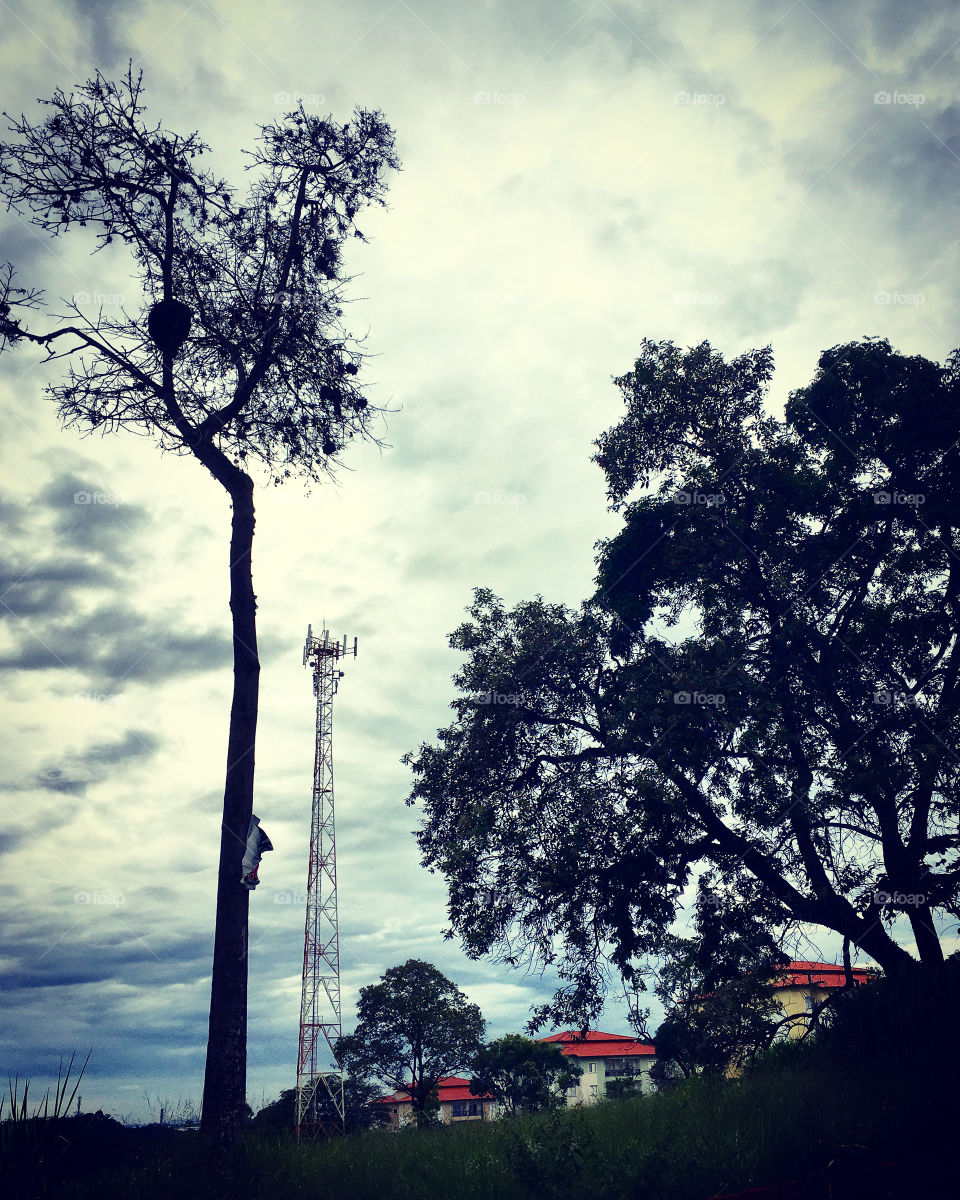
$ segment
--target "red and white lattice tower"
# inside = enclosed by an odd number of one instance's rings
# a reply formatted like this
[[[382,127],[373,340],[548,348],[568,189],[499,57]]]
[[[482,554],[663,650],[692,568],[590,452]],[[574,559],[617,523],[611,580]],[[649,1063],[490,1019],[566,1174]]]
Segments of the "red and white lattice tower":
[[[302,662],[313,670],[313,685],[316,698],[316,738],[310,844],[307,881],[306,912],[297,1079],[296,1132],[298,1141],[309,1141],[328,1134],[343,1132],[344,1116],[343,1078],[333,1050],[341,1034],[341,998],[332,743],[332,707],[342,673],[340,660],[357,654],[357,639],[348,651],[347,639],[332,641],[326,629],[316,638],[309,626]]]

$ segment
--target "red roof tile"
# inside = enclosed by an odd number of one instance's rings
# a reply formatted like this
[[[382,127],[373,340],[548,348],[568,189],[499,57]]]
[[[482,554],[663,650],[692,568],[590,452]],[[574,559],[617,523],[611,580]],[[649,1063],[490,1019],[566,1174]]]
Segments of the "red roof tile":
[[[589,1030],[582,1037],[579,1031],[568,1030],[539,1039],[544,1042],[559,1043],[563,1054],[567,1056],[596,1058],[642,1056],[652,1056],[656,1053],[654,1045],[642,1042],[627,1035],[621,1035]]]
[[[480,1097],[470,1092],[469,1086],[470,1082],[468,1078],[452,1076],[441,1078],[438,1084],[438,1094],[440,1103],[455,1101],[484,1099],[489,1100],[495,1099],[491,1093]],[[410,1096],[402,1092],[397,1092],[390,1096],[381,1098],[378,1102],[388,1104],[398,1104],[411,1103]]]
[[[845,973],[842,965],[821,962],[797,960],[789,963],[777,976],[773,981],[773,988],[800,987],[817,987],[823,989],[838,988],[845,985]],[[855,984],[865,983],[869,978],[867,971],[860,967],[852,967],[851,974]]]

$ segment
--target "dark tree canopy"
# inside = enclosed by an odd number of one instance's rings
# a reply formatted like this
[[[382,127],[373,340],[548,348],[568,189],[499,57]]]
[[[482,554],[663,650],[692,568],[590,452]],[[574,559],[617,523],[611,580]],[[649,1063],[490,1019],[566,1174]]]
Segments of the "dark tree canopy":
[[[575,1086],[583,1071],[575,1059],[565,1056],[557,1044],[537,1041],[515,1034],[508,1034],[485,1045],[475,1057],[470,1088],[475,1095],[493,1094],[504,1113],[513,1114],[565,1107],[567,1089]]]
[[[598,1013],[610,966],[637,985],[650,956],[662,952],[671,924],[699,893],[701,909],[750,938],[778,943],[802,925],[833,929],[890,972],[916,962],[890,933],[895,918],[907,918],[919,959],[943,962],[937,921],[960,914],[957,792],[960,731],[960,377],[956,355],[944,367],[870,339],[825,351],[812,384],[792,393],[783,420],[767,414],[764,402],[773,367],[769,349],[746,353],[728,363],[706,343],[684,351],[669,343],[645,343],[632,371],[618,379],[626,415],[596,443],[612,506],[623,514],[622,530],[599,546],[597,592],[576,611],[538,598],[510,609],[483,588],[450,643],[464,654],[454,723],[408,758],[425,819],[418,837],[425,864],[447,877],[452,928],[471,955],[556,965],[565,984],[536,1020],[587,1021]]]
[[[335,1051],[341,1066],[360,1078],[375,1078],[394,1090],[408,1094],[417,1116],[429,1108],[429,1101],[441,1078],[469,1068],[482,1043],[485,1026],[479,1007],[469,1002],[464,993],[431,964],[413,959],[387,970],[379,983],[361,989],[355,1033],[339,1040]]]
[[[132,256],[140,304],[113,316],[70,300],[70,316],[48,331],[31,331],[12,305],[0,313],[7,338],[28,337],[68,363],[64,379],[49,388],[65,424],[106,431],[122,427],[153,436],[164,449],[197,454],[214,473],[219,449],[236,465],[261,465],[274,480],[298,474],[317,479],[352,436],[370,436],[373,412],[353,381],[362,356],[341,326],[344,284],[340,252],[361,207],[384,202],[386,169],[398,167],[391,130],[380,113],[359,110],[345,126],[298,110],[264,127],[249,157],[250,182],[244,197],[203,165],[208,148],[195,133],[185,137],[145,122],[141,77],[130,72],[119,84],[98,76],[68,95],[59,90],[45,103],[49,118],[35,125],[23,117],[10,124],[18,139],[0,147],[0,198],[52,236],[85,226],[97,252],[114,243],[125,244]],[[192,319],[190,334],[179,348],[171,387],[164,387],[162,355],[148,331],[150,310],[157,304],[184,304]]]

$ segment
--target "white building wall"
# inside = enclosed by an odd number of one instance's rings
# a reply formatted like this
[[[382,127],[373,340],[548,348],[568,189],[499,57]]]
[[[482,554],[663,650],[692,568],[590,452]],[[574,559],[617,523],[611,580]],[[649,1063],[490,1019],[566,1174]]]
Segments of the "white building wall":
[[[606,1061],[602,1058],[592,1059],[580,1058],[576,1060],[583,1070],[577,1086],[567,1092],[567,1106],[596,1104],[605,1097],[607,1080],[621,1078],[622,1075],[615,1072],[608,1075]],[[649,1072],[655,1061],[655,1056],[639,1058],[634,1057],[631,1061],[640,1072],[640,1093],[650,1094],[654,1089],[649,1077]]]

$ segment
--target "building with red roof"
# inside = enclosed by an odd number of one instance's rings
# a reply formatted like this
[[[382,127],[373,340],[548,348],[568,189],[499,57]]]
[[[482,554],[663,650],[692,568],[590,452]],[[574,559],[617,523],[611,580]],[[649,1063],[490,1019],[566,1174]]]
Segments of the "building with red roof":
[[[784,965],[771,980],[775,997],[785,1016],[792,1018],[791,1022],[786,1028],[786,1037],[799,1038],[806,1030],[810,1013],[836,990],[846,986],[846,974],[843,965],[815,961],[795,960]],[[851,967],[851,977],[854,987],[869,981],[870,971],[860,967]]]
[[[469,1091],[469,1078],[450,1076],[439,1079],[437,1089],[440,1106],[440,1118],[446,1125],[466,1121],[492,1120],[498,1113],[495,1098],[489,1094],[478,1097]],[[397,1092],[390,1096],[382,1098],[378,1103],[386,1107],[388,1114],[387,1128],[399,1128],[413,1121],[412,1104],[409,1094]]]
[[[653,1089],[648,1074],[656,1059],[655,1045],[629,1036],[589,1030],[584,1033],[570,1030],[549,1035],[540,1041],[559,1044],[564,1055],[576,1058],[583,1071],[578,1084],[567,1091],[567,1105],[595,1103],[606,1095],[608,1083],[614,1080],[630,1081],[638,1092],[647,1092]]]

